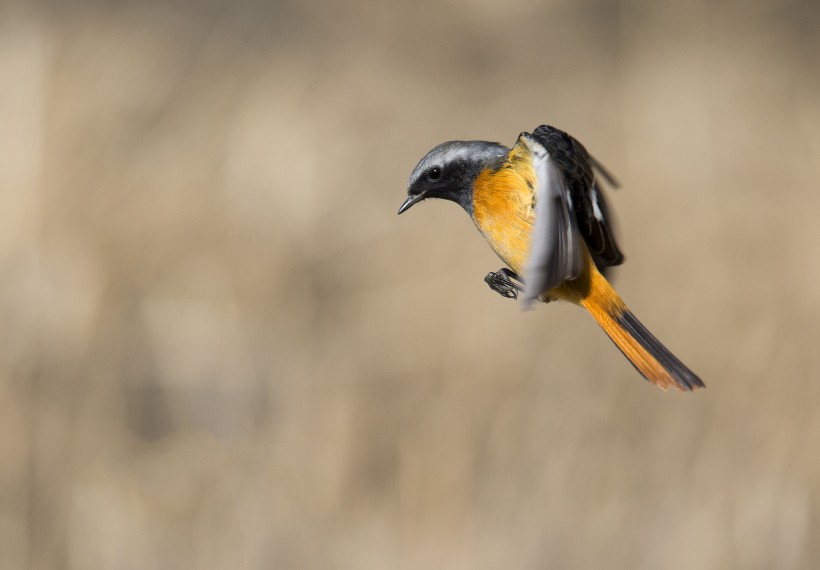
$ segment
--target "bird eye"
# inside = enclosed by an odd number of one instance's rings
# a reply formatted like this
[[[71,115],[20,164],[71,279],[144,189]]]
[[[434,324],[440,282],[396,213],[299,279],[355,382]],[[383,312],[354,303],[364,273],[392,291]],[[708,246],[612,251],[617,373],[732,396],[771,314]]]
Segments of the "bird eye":
[[[428,172],[427,176],[431,181],[435,181],[439,180],[442,176],[442,168],[439,166],[433,166]]]

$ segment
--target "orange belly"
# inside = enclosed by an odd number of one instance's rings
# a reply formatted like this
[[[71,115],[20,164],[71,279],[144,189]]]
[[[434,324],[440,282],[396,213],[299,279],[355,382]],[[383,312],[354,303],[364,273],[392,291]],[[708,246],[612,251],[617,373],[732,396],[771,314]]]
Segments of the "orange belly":
[[[477,178],[474,187],[473,202],[474,208],[473,219],[479,230],[499,257],[514,271],[522,277],[526,264],[534,218],[534,196],[535,174],[532,168],[529,153],[518,144],[510,154],[506,163],[498,170],[485,169]]]

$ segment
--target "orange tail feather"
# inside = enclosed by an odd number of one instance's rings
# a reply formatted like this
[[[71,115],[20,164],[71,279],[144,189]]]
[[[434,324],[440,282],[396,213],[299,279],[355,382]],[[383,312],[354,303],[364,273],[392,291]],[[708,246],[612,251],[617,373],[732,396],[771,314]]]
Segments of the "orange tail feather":
[[[590,277],[587,294],[577,302],[586,308],[614,343],[633,365],[648,381],[665,390],[671,388],[683,391],[689,391],[705,386],[701,379],[679,360],[639,322],[604,277],[593,266]]]

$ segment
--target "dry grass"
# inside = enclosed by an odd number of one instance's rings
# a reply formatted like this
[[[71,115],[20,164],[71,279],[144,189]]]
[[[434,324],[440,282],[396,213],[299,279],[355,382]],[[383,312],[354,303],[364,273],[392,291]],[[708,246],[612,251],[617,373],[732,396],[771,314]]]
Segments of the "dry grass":
[[[0,565],[4,568],[683,568],[810,568],[820,559],[820,363],[820,223],[820,45],[818,4],[767,0],[722,3],[414,2],[400,6],[369,2],[158,2],[0,3],[0,315]],[[524,314],[486,289],[482,276],[500,266],[463,214],[450,204],[429,204],[396,219],[409,170],[426,150],[442,140],[480,138],[507,142],[544,121],[576,134],[621,180],[625,189],[612,196],[628,258],[616,286],[640,318],[709,384],[695,395],[664,394],[642,381],[585,314],[557,304]]]

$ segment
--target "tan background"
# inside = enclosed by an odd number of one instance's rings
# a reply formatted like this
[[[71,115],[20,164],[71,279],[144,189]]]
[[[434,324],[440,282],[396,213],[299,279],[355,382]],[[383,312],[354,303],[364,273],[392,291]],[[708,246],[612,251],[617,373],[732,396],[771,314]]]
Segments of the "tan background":
[[[633,568],[810,568],[820,564],[820,38],[820,4],[813,2],[539,2],[243,2],[2,3],[0,11],[0,568],[318,568],[358,569]],[[426,150],[443,140],[479,138],[506,142],[545,121],[579,137],[622,181],[624,189],[612,195],[627,259],[616,286],[644,322],[707,381],[708,389],[694,395],[664,394],[642,381],[586,314],[556,304],[526,313],[486,289],[481,277],[501,266],[462,213],[451,203],[426,203],[397,219],[408,173]]]

